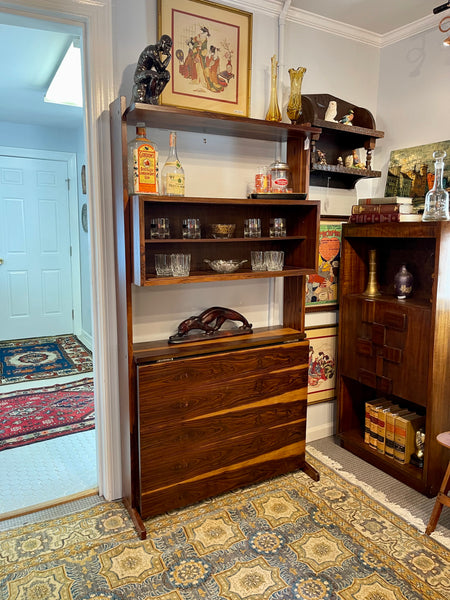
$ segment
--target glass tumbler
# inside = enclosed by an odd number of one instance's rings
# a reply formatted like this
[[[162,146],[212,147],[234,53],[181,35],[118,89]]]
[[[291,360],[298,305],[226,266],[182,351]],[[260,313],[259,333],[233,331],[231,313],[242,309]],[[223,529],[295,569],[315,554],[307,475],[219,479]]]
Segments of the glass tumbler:
[[[284,260],[284,251],[266,251],[264,254],[264,259],[267,271],[278,271],[283,270]]]
[[[150,237],[158,239],[166,239],[170,237],[169,218],[155,218],[151,219],[150,226]]]
[[[183,238],[190,239],[199,239],[201,236],[201,230],[200,219],[194,218],[188,218],[183,220],[182,225],[182,234]]]
[[[171,254],[171,263],[172,275],[175,277],[184,277],[189,275],[190,270],[191,254]]]
[[[251,262],[252,270],[255,271],[265,271],[267,268],[265,262],[264,252],[260,251],[252,251],[251,254]]]
[[[269,233],[270,237],[286,237],[286,218],[270,218],[270,224]]]
[[[157,276],[172,276],[171,258],[170,255],[164,254],[155,254],[155,268]]]
[[[244,237],[249,238],[261,237],[261,222],[259,218],[250,218],[245,220],[244,225]]]

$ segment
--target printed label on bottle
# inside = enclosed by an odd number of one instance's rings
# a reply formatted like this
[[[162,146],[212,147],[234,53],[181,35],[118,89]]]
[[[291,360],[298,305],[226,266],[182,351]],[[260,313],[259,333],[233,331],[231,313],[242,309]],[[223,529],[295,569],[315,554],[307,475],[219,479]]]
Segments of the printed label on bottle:
[[[172,173],[168,173],[166,176],[166,195],[176,195],[183,196],[185,191],[185,178],[184,174]]]
[[[134,192],[137,193],[159,194],[158,183],[158,154],[152,146],[148,144],[143,144],[133,150],[133,159],[134,164],[133,173]]]
[[[288,183],[288,179],[286,178],[281,177],[274,179],[272,182],[272,191],[285,191],[287,187]]]

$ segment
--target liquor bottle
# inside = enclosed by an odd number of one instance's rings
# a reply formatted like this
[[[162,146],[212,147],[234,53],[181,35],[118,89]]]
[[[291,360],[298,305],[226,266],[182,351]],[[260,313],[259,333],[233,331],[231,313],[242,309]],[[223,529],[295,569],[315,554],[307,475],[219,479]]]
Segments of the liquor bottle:
[[[172,131],[169,138],[169,154],[162,170],[162,194],[169,196],[185,196],[185,179],[184,170],[177,156],[176,139],[176,132]]]
[[[147,138],[144,124],[139,123],[136,128],[136,136],[128,145],[128,168],[129,192],[132,194],[159,194],[159,177],[158,150],[156,144],[152,142]]]
[[[444,163],[444,159],[446,156],[446,151],[436,151],[432,154],[435,161],[435,174],[434,183],[432,189],[427,192],[425,196],[425,203],[424,212],[422,218],[423,221],[435,221],[450,220],[449,207],[449,194],[443,185]]]

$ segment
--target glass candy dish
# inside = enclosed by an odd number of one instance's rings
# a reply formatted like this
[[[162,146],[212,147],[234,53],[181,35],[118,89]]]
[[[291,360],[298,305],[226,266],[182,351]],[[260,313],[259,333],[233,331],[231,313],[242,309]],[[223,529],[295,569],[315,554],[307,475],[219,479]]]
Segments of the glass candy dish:
[[[224,260],[218,259],[214,260],[204,259],[204,262],[208,264],[215,271],[219,273],[231,273],[236,271],[245,263],[249,261],[245,260]]]

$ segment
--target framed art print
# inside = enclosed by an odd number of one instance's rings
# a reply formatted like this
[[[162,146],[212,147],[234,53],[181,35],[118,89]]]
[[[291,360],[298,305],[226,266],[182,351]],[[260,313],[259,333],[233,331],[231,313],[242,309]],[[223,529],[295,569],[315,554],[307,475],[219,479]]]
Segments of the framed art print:
[[[169,65],[170,79],[161,95],[161,104],[241,116],[248,116],[249,112],[252,32],[252,14],[204,0],[158,0],[159,35],[167,34],[173,39],[172,59]]]
[[[337,309],[338,303],[338,278],[341,246],[342,224],[348,218],[344,217],[325,217],[321,217],[319,236],[319,249],[318,272],[314,274],[306,276],[305,310],[308,312],[332,310]]]
[[[308,404],[313,404],[330,400],[336,397],[336,376],[337,354],[337,326],[331,327],[315,327],[306,329],[306,334],[310,344],[309,356],[308,379],[308,391],[307,400]]]

